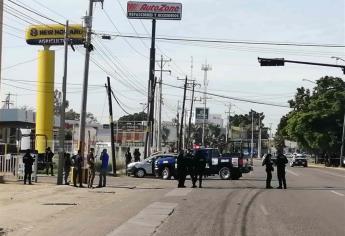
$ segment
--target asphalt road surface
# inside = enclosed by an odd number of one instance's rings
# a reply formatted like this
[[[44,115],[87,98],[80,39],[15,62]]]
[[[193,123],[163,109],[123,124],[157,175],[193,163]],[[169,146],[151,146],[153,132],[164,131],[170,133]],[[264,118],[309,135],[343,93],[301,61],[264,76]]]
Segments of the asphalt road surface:
[[[210,235],[214,236],[233,235],[261,235],[265,236],[272,235],[323,235],[345,235],[345,172],[327,169],[295,167],[287,169],[287,181],[288,189],[284,190],[278,189],[265,189],[265,172],[257,160],[255,170],[238,181],[223,181],[215,179],[206,180],[203,189],[195,189],[182,199],[176,199],[180,204],[164,224],[160,226],[155,235],[159,236],[192,235]],[[273,174],[273,186],[277,186],[276,172]]]
[[[38,184],[30,186],[7,184],[0,186],[0,208],[0,235],[81,235],[86,236],[91,235],[150,236],[187,236],[260,235],[266,236],[287,235],[319,236],[345,235],[345,171],[341,170],[318,168],[305,168],[301,167],[287,168],[287,183],[288,189],[265,189],[265,171],[256,160],[254,171],[245,175],[239,181],[221,180],[216,176],[204,180],[203,188],[192,189],[190,180],[186,180],[187,189],[176,189],[177,184],[175,180],[165,181],[150,177],[141,179],[130,177],[108,178],[108,187],[99,189],[75,188],[68,186],[58,186],[51,184]],[[273,174],[272,186],[277,186],[276,170]]]

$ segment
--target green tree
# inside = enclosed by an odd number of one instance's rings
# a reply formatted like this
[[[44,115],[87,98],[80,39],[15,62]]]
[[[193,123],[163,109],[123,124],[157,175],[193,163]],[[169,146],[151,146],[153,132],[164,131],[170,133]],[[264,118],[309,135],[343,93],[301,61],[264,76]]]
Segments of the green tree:
[[[294,99],[289,101],[290,107],[294,109],[283,119],[281,121],[278,127],[277,134],[282,137],[297,141],[299,145],[303,148],[320,153],[332,153],[338,155],[340,151],[343,119],[345,110],[345,83],[341,78],[325,76],[321,78],[317,81],[316,86],[313,90],[312,94],[307,90],[302,87],[297,89]]]
[[[147,114],[144,112],[138,112],[140,113],[136,113],[128,115],[123,116],[119,118],[119,122],[130,121],[147,121]]]

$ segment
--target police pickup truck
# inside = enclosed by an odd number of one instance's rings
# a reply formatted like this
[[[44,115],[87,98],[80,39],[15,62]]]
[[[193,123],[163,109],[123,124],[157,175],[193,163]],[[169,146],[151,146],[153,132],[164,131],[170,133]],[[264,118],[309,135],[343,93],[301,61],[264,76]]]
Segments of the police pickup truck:
[[[243,163],[243,155],[239,153],[227,153],[220,156],[219,150],[214,148],[203,148],[204,153],[206,161],[205,175],[214,175],[218,174],[221,179],[227,179],[238,180],[242,175],[242,173],[246,172]],[[162,158],[155,162],[155,173],[156,177],[160,177],[164,179],[169,179],[172,177],[177,178],[177,163],[176,165],[177,156],[172,157]]]

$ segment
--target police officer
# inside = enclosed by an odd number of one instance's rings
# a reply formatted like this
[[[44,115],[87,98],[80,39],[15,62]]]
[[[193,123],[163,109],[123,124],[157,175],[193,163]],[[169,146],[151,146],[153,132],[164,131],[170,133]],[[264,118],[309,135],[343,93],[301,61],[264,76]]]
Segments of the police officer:
[[[184,182],[185,183],[187,169],[186,166],[186,162],[183,150],[181,150],[177,158],[177,162],[178,180],[178,188],[185,188]]]
[[[198,149],[195,154],[196,168],[196,178],[199,179],[199,188],[202,188],[202,180],[204,173],[205,175],[206,161],[206,157],[207,153],[205,151]]]
[[[51,171],[51,176],[54,176],[53,171],[53,159],[54,153],[52,152],[50,147],[48,147],[47,146],[45,155],[46,167],[46,172],[47,176],[49,173],[49,167]]]
[[[79,187],[83,187],[82,182],[82,175],[83,157],[81,155],[81,150],[78,150],[78,152],[74,157],[74,168],[75,170],[73,178],[74,187],[77,187],[77,178],[78,176]]]
[[[279,183],[278,189],[282,189],[283,186],[285,190],[287,188],[286,185],[285,170],[285,166],[288,162],[288,161],[285,155],[282,154],[282,150],[278,150],[277,161],[277,175]]]
[[[262,163],[262,166],[266,166],[266,175],[267,173],[266,182],[266,188],[268,189],[272,189],[271,183],[272,177],[272,171],[274,171],[272,159],[271,161],[271,154],[267,154],[264,159]]]
[[[31,181],[32,167],[34,160],[30,153],[30,149],[27,149],[27,150],[24,156],[23,155],[24,171],[24,184],[26,184],[26,180],[28,179],[30,185],[32,184]]]
[[[68,179],[72,164],[71,157],[72,156],[68,153],[65,153],[64,155],[65,159],[64,168],[65,175],[64,176],[65,181],[65,185],[69,185]]]

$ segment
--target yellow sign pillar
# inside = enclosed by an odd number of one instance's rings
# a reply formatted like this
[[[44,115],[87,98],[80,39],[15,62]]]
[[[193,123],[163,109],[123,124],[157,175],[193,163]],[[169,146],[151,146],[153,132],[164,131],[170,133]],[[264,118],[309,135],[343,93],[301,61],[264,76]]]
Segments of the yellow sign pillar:
[[[37,90],[37,95],[36,126],[36,149],[39,154],[44,153],[47,146],[51,147],[53,139],[54,110],[54,81],[55,59],[55,51],[49,50],[49,47],[45,47],[44,50],[40,50],[38,53],[38,67]]]

